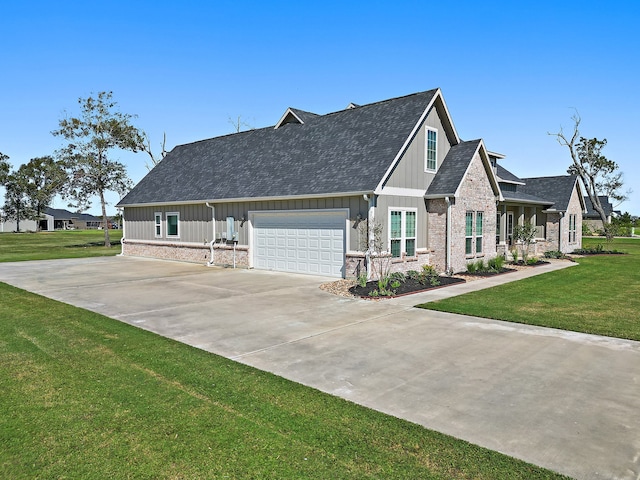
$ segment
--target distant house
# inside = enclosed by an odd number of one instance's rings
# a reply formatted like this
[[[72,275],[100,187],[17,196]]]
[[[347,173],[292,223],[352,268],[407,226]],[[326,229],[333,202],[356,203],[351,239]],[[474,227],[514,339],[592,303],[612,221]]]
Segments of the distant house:
[[[584,225],[588,228],[590,232],[595,233],[603,230],[604,226],[601,218],[598,212],[594,209],[593,204],[588,196],[584,196],[584,200],[586,207],[586,212],[584,216]],[[604,195],[598,197],[607,219],[607,223],[611,223],[613,217],[616,213],[612,204],[610,201],[608,196]]]
[[[439,88],[366,105],[349,104],[345,109],[324,116],[289,107],[273,126],[177,146],[118,203],[124,210],[124,233],[123,250],[125,254],[220,264],[234,263],[244,267],[349,278],[372,269],[368,261],[373,238],[379,236],[383,252],[390,257],[393,271],[419,270],[424,265],[432,265],[439,271],[464,271],[468,262],[508,254],[515,224],[531,221],[538,229],[538,239],[532,247],[537,254],[549,249],[569,252],[581,246],[581,226],[584,204],[579,182],[572,176],[521,179],[498,164],[505,156],[487,150],[483,140],[461,141]]]
[[[103,219],[86,213],[74,213],[64,209],[47,208],[38,220],[20,220],[20,232],[39,231],[67,230],[80,229],[98,229],[103,227]],[[0,219],[0,232],[13,232],[17,231],[17,221],[8,219]]]
[[[74,213],[64,209],[46,208],[44,217],[40,222],[40,229],[44,231],[49,230],[95,229],[102,228],[102,219],[86,213]]]

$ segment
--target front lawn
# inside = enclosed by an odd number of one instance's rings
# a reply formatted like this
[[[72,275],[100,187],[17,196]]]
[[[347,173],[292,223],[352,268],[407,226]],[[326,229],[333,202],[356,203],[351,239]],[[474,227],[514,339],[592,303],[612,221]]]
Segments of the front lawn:
[[[546,470],[360,406],[263,372],[84,310],[67,305],[0,283],[0,412],[0,478],[14,479],[55,478],[168,478],[175,479],[208,478],[308,478],[519,479],[565,478]]]
[[[0,262],[70,258],[78,258],[115,255],[120,253],[120,240],[122,236],[122,230],[109,230],[112,248],[104,248],[104,230],[73,230],[71,231],[62,231],[27,233],[0,233]]]
[[[610,247],[604,243],[604,249],[615,249],[628,253],[628,255],[597,255],[577,259],[577,266],[444,300],[417,305],[422,308],[463,314],[575,331],[636,340],[640,340],[640,324],[637,313],[640,309],[640,239],[617,238]],[[585,248],[603,243],[603,239],[589,238],[583,240]]]

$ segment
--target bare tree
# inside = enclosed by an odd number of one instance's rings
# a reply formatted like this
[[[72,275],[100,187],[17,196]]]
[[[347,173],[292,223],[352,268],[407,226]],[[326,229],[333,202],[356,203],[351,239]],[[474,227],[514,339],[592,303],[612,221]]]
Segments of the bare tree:
[[[228,117],[228,123],[229,123],[234,126],[235,133],[239,133],[243,128],[244,127],[248,129],[253,129],[254,127],[246,122],[242,120],[241,116],[237,116],[237,119],[233,119],[230,117]]]
[[[606,229],[608,222],[607,216],[598,195],[605,195],[619,202],[626,200],[629,192],[623,195],[620,191],[623,185],[623,173],[619,171],[617,163],[606,158],[601,152],[602,148],[607,145],[606,139],[600,140],[596,138],[589,139],[580,136],[579,127],[581,118],[577,112],[570,118],[574,121],[573,133],[569,136],[565,135],[562,126],[558,133],[547,133],[555,137],[561,146],[566,146],[569,150],[572,161],[572,165],[566,171],[571,174],[577,175],[581,178],[594,209],[599,215]]]
[[[143,136],[145,141],[143,145],[143,149],[149,156],[151,160],[151,164],[145,163],[148,170],[150,170],[160,163],[164,159],[168,152],[166,150],[166,132],[163,132],[163,140],[161,144],[161,151],[159,157],[155,155],[152,151],[151,144],[150,140],[146,132],[143,132]]]

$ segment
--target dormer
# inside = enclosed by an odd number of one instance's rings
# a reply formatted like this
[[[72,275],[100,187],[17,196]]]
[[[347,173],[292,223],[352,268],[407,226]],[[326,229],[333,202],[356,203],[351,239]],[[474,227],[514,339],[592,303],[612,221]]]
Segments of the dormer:
[[[303,125],[307,121],[314,117],[318,116],[317,114],[289,107],[277,123],[273,129],[277,129],[286,124],[290,123]]]

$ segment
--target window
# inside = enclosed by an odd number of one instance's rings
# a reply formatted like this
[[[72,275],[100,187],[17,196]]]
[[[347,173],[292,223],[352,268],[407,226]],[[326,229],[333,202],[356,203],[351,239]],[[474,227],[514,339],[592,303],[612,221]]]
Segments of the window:
[[[513,238],[514,218],[514,213],[512,212],[507,212],[507,232],[506,230],[508,244],[511,245],[512,243]]]
[[[482,246],[483,234],[483,212],[476,212],[476,233],[475,231],[476,239],[476,254],[481,254],[483,250]]]
[[[501,214],[499,213],[497,213],[496,218],[496,244],[497,246],[500,242],[501,224]]]
[[[154,216],[155,218],[155,238],[162,237],[162,213],[158,212],[156,212]]]
[[[436,171],[437,165],[437,131],[427,128],[426,133],[426,151],[425,166],[425,170],[430,171]]]
[[[179,213],[176,212],[166,213],[166,229],[167,229],[166,233],[167,237],[179,237]]]
[[[473,255],[473,212],[466,212],[465,227],[465,255]]]
[[[390,249],[393,258],[401,258],[403,253],[410,257],[416,256],[416,211],[404,210],[390,210],[390,226],[389,230],[390,240]]]
[[[482,254],[483,226],[483,212],[479,212],[467,211],[465,219],[465,254],[467,255]],[[474,221],[474,216],[475,218],[475,224]]]
[[[575,214],[570,214],[569,217],[569,243],[576,243],[576,227],[577,215]]]

